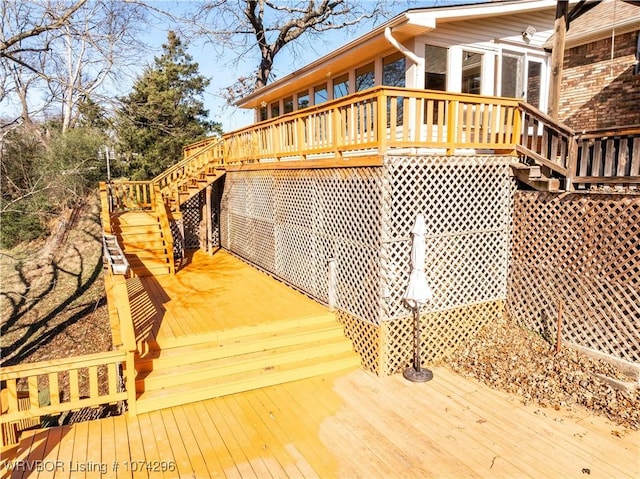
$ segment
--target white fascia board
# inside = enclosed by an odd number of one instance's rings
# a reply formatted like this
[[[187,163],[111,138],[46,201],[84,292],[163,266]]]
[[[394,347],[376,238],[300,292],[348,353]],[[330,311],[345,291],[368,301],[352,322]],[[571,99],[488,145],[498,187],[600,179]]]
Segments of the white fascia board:
[[[490,16],[514,13],[525,13],[529,11],[535,11],[548,8],[555,8],[557,4],[557,0],[536,0],[532,1],[524,0],[518,0],[510,2],[498,2],[475,4],[446,8],[432,10],[429,14],[433,16],[436,20],[444,19],[451,20],[457,20],[467,18],[477,18],[485,16]],[[569,0],[570,4],[577,3],[578,0]]]
[[[405,13],[406,23],[411,26],[423,27],[426,29],[436,29],[436,19],[433,12],[414,12],[410,11]]]

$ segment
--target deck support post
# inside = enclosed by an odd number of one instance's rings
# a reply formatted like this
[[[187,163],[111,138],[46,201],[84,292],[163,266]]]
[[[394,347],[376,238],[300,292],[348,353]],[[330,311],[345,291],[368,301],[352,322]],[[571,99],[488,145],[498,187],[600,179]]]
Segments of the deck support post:
[[[206,251],[211,255],[213,250],[212,243],[213,230],[212,223],[212,185],[210,184],[205,188],[206,204],[205,211],[206,219],[205,223],[206,225]]]

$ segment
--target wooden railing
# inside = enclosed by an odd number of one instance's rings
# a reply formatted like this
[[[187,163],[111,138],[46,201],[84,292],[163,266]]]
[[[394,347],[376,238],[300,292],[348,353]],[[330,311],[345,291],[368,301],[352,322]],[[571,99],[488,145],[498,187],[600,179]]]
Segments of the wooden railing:
[[[563,178],[567,190],[588,182],[591,186],[606,184],[640,184],[640,127],[611,131],[602,131],[579,134],[530,105],[518,100],[475,95],[388,87],[384,86],[371,89],[255,124],[224,135],[224,160],[227,165],[319,158],[339,159],[348,156],[382,155],[393,149],[438,149],[450,155],[465,149],[484,150],[516,153],[528,162],[540,166],[548,177]],[[193,147],[202,148],[204,143],[200,142]]]
[[[161,194],[165,197],[172,197],[179,201],[178,195],[180,187],[196,176],[210,165],[224,166],[223,149],[223,140],[220,138],[210,138],[198,142],[185,148],[185,158],[178,163],[172,166],[151,180],[151,184],[159,186]],[[193,152],[187,156],[187,152]]]
[[[311,156],[331,153],[338,157],[351,152],[384,154],[389,148],[442,148],[450,154],[459,148],[478,148],[515,149],[520,126],[519,101],[511,99],[388,87],[378,87],[259,123],[224,135],[224,155],[226,164],[253,162],[261,160],[306,159]]]
[[[522,131],[520,139],[516,144],[516,148],[519,153],[533,160],[539,165],[547,168],[565,177],[571,177],[575,167],[575,155],[576,151],[575,132],[525,102],[520,102],[519,108],[522,113]]]
[[[574,184],[598,184],[636,185],[640,184],[640,124],[624,128],[592,130],[577,135],[577,150],[575,170],[572,172]]]
[[[149,181],[113,181],[106,184],[110,211],[149,210],[153,209],[155,202],[153,184]]]
[[[1,430],[1,446],[16,443],[19,425],[31,419],[39,420],[40,416],[56,414],[83,408],[111,404],[127,399],[127,393],[119,386],[121,365],[126,359],[125,351],[120,350],[51,361],[46,361],[2,368],[0,375],[3,387],[0,392],[1,402],[0,424]],[[63,381],[68,387],[62,386]]]
[[[156,213],[159,219],[160,225],[166,248],[169,262],[169,269],[171,274],[175,274],[174,247],[173,237],[170,226],[169,219],[169,209],[166,203],[162,200],[162,196],[160,193],[160,185],[154,184],[156,202],[155,207]]]
[[[16,443],[18,432],[25,424],[36,425],[41,416],[58,414],[90,407],[104,406],[126,400],[130,414],[136,414],[136,398],[134,356],[144,346],[138,343],[134,329],[125,273],[106,267],[104,274],[114,350],[69,358],[31,363],[15,366],[3,367],[0,371],[0,446]]]
[[[187,159],[197,154],[204,149],[209,147],[212,143],[220,139],[217,137],[208,137],[195,142],[189,144],[183,148],[183,159]]]
[[[123,373],[128,409],[131,414],[136,415],[135,365],[134,360],[135,354],[144,348],[136,339],[126,278],[124,275],[116,274],[108,269],[105,273],[105,286],[111,324],[113,346],[123,354]]]

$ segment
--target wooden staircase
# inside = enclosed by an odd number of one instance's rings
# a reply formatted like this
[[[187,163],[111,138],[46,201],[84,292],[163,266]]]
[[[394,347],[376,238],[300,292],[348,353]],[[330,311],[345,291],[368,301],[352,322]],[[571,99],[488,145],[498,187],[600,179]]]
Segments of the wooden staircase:
[[[159,214],[153,211],[130,211],[111,216],[111,229],[121,246],[134,276],[149,276],[173,273],[173,250],[171,246],[171,242],[162,226],[162,222]]]
[[[209,185],[221,178],[225,174],[225,170],[218,165],[208,165],[201,170],[196,172],[191,176],[187,177],[173,186],[177,194],[170,194],[166,196],[167,203],[171,211],[179,211],[180,205],[184,203],[199,193]]]
[[[243,327],[207,334],[166,340],[160,345],[155,339],[149,343],[149,352],[135,358],[136,372],[137,412],[141,413],[220,396],[359,367],[360,358],[353,350],[352,344],[344,335],[343,326],[336,321],[332,312],[311,317],[283,320],[256,326]]]

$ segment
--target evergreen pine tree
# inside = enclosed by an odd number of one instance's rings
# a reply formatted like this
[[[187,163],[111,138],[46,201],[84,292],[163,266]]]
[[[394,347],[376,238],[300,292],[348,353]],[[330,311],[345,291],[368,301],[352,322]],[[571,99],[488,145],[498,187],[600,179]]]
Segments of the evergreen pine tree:
[[[221,127],[219,123],[208,121],[208,113],[201,99],[202,94],[209,83],[208,79],[198,73],[198,65],[186,52],[185,47],[174,31],[169,31],[167,43],[162,45],[163,52],[160,57],[155,57],[153,65],[147,67],[133,86],[132,92],[126,97],[120,99],[122,105],[117,114],[117,129],[121,148],[130,161],[130,176],[137,180],[150,179],[181,159],[183,146],[198,140],[214,132],[220,133]]]

